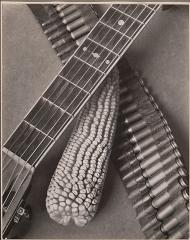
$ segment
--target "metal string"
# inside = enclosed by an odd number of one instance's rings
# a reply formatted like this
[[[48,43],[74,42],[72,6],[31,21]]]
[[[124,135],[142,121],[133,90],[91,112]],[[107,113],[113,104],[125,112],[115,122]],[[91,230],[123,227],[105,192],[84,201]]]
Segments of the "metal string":
[[[143,9],[143,12],[146,7]],[[114,14],[117,11],[115,10]],[[133,25],[134,22],[131,25]],[[21,186],[23,182],[21,183]],[[142,12],[139,14],[140,15]],[[95,61],[97,60],[95,59]],[[19,189],[17,191],[18,192]],[[110,17],[111,18],[112,16]],[[130,27],[128,28],[129,29]],[[30,157],[32,157],[30,156]],[[136,8],[135,9],[136,9]],[[111,41],[111,40],[110,40]],[[96,50],[96,49],[95,49]],[[101,64],[102,65],[102,64]],[[43,140],[44,141],[44,140]],[[41,143],[40,143],[41,144]],[[35,151],[34,151],[35,152]],[[27,160],[28,161],[28,160]],[[34,163],[33,163],[34,164]],[[20,187],[19,187],[20,188]],[[15,195],[16,195],[16,194]],[[12,202],[12,201],[11,202]]]
[[[69,84],[65,84],[64,88],[60,91],[62,91],[60,94],[60,95],[64,92],[65,88],[70,84],[68,83]],[[84,64],[77,70],[77,71],[75,75],[74,74],[73,78],[77,75],[78,71],[82,68]],[[54,89],[54,91],[51,95],[50,97],[49,95],[49,100],[52,95],[57,89],[58,88],[60,87],[58,85],[56,89]],[[44,105],[45,106],[46,102],[44,101],[45,103],[43,104],[42,105],[39,110],[39,113],[41,109]],[[38,113],[37,111],[35,115],[34,114],[32,121]],[[76,64],[70,69],[70,70],[67,74],[74,68]],[[43,115],[41,119],[42,119],[45,114],[49,109],[47,109],[47,110]],[[109,18],[108,20],[114,15],[112,14]],[[133,11],[132,13],[136,10],[137,6]],[[130,6],[128,5],[126,9],[125,10]],[[70,92],[71,94],[74,89]],[[80,95],[80,91],[77,95],[77,97],[79,93]],[[50,108],[53,107],[52,105]],[[77,82],[78,83],[81,81]],[[55,100],[56,101],[58,98]],[[11,148],[13,147],[12,145]],[[16,143],[16,140],[15,141]],[[8,167],[8,164],[7,165]]]

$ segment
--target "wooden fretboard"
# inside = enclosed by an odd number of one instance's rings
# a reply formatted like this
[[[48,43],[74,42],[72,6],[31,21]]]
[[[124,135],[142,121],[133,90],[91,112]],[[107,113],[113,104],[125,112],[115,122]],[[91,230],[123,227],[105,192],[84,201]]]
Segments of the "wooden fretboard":
[[[69,60],[47,89],[40,98],[37,103],[28,114],[5,144],[3,150],[6,154],[18,157],[29,164],[35,167],[40,161],[76,116],[108,74],[130,45],[152,17],[160,6],[153,4],[133,4],[125,5],[113,4],[97,23],[83,43]]]

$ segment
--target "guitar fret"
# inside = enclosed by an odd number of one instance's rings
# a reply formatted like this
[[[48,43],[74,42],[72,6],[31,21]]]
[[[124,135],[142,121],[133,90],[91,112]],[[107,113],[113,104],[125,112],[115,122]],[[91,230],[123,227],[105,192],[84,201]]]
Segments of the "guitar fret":
[[[57,75],[60,77],[71,84],[77,88],[78,88],[82,91],[89,95],[90,93],[81,87],[70,81],[66,78],[61,75]],[[75,57],[76,57],[76,56],[75,55]]]
[[[126,36],[130,39],[132,40],[135,34],[144,24],[138,17],[141,13],[143,11],[142,8],[137,8],[139,7],[134,8],[132,12],[130,8],[127,11],[124,6],[124,11],[120,10],[118,6],[114,7],[114,5],[113,5],[106,14],[103,18],[101,22],[102,22],[108,26],[109,27],[118,31],[122,36]],[[136,16],[137,12],[138,14],[136,18]],[[140,13],[139,11],[140,9]],[[137,20],[138,18],[138,22]]]
[[[55,141],[54,138],[53,138],[38,128],[29,122],[25,120],[23,120],[23,121],[39,132],[40,132],[45,135],[45,136],[49,138],[53,141]]]
[[[145,6],[150,9],[150,10],[155,12],[155,7],[156,9],[157,5],[154,6],[154,8],[149,7],[149,5],[147,4],[142,4]]]
[[[68,112],[64,109],[60,107],[56,104],[51,101],[43,96],[42,97],[43,99],[47,101],[51,104],[53,105],[62,111],[66,113],[73,118],[73,115]]]
[[[23,160],[28,162],[31,165],[35,163],[40,156],[43,151],[49,146],[49,144],[54,142],[54,138],[53,140],[50,136],[41,131],[31,124],[24,120],[21,124],[16,130],[13,137],[11,137],[4,147],[12,152],[17,156],[22,158]],[[13,141],[16,135],[20,140],[17,144],[13,145]],[[20,133],[24,128],[24,132],[21,136]]]
[[[104,22],[100,21],[100,23],[101,23],[107,27],[110,28],[115,31],[122,35],[123,37],[126,36],[130,39],[132,40],[132,38],[131,37],[126,35],[114,28],[110,26]]]
[[[139,22],[141,25],[144,25],[145,23],[139,20],[124,12],[123,12],[120,10],[114,7],[111,8],[114,9],[122,14],[123,14],[128,17],[134,20],[135,21]]]
[[[18,163],[19,164],[32,172],[34,171],[34,167],[30,164],[24,160],[20,157],[18,156],[10,150],[5,147],[3,147],[2,150],[3,153],[10,157],[10,159]],[[3,159],[7,159],[5,158],[7,157],[3,158]]]
[[[81,91],[81,92],[86,94],[89,95],[91,90],[101,77],[104,76],[100,71],[98,71],[92,67],[88,67],[90,66],[85,62],[82,61],[74,55],[73,57],[67,66],[63,69],[59,75],[60,76],[62,76],[63,81],[64,79],[65,78],[73,83],[78,87],[86,91]],[[74,65],[74,71],[72,71],[73,67]],[[79,56],[81,56],[80,53]],[[85,40],[84,43],[86,42]]]
[[[95,70],[100,72],[104,75],[106,74],[102,71],[96,68],[87,62],[80,58],[75,55],[74,54],[75,58],[76,58],[86,64],[90,67],[94,68]],[[89,92],[88,94],[90,94]]]
[[[43,95],[4,145],[6,149],[29,163],[36,166],[38,162],[46,153],[72,121],[74,118],[105,78],[111,69],[123,54],[154,14],[160,5],[146,4],[135,4],[123,5],[115,4],[106,11],[106,12],[89,34],[87,38],[68,61]]]
[[[71,117],[71,116],[66,113],[66,112],[47,101],[43,98],[41,98],[38,102],[25,119],[25,120],[38,129],[40,129],[42,132],[55,139],[55,137],[60,130],[66,123]]]
[[[119,57],[119,54],[116,53],[106,47],[92,39],[93,38],[88,37],[87,39],[88,39],[98,45],[102,47],[103,48],[104,48],[115,55]]]

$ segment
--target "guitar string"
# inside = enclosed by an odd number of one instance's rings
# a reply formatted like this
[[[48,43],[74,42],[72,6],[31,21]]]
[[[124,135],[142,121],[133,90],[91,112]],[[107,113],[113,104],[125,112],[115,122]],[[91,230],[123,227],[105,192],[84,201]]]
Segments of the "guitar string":
[[[140,14],[139,13],[139,15],[140,15]],[[134,22],[133,21],[133,23],[134,23]],[[132,25],[133,25],[133,24],[132,23]]]
[[[62,93],[60,93],[60,96],[64,92],[64,90],[69,85],[69,83],[67,85],[65,84],[65,88],[64,89],[62,89]],[[42,106],[40,107],[39,112],[41,108],[43,108],[44,105],[47,103],[44,101],[46,103],[42,104]],[[126,11],[128,9],[129,5],[127,6],[127,8],[126,7],[124,11]],[[136,10],[137,7],[139,7],[137,6],[132,12],[133,13]],[[69,70],[71,71],[72,68],[73,68],[74,66]],[[113,16],[110,16],[110,18],[108,20]],[[78,70],[75,75],[77,74]],[[56,91],[57,89],[53,90]],[[60,86],[57,86],[57,88]],[[38,112],[35,115],[37,115]],[[10,159],[10,162],[11,162],[11,159]],[[83,65],[81,67],[82,68]],[[79,68],[79,70],[81,69]],[[77,96],[79,95],[77,94]],[[49,98],[50,99],[51,96]],[[57,101],[57,99],[55,101]],[[35,118],[35,116],[33,118]],[[73,77],[74,78],[75,76]],[[80,91],[79,94],[80,94]],[[8,166],[8,163],[7,166]],[[75,89],[73,88],[73,89]],[[73,90],[71,92],[72,92]],[[128,19],[127,19],[128,20]],[[90,46],[90,45],[89,45]],[[109,55],[108,55],[109,56]],[[67,74],[68,74],[68,73]],[[80,81],[79,82],[80,82]],[[78,82],[77,83],[78,83]],[[52,94],[51,94],[52,95]],[[53,107],[53,106],[52,106]],[[50,107],[51,108],[51,107]],[[48,111],[48,110],[47,110]],[[44,114],[45,115],[45,114]],[[12,146],[11,146],[12,147]],[[6,167],[5,168],[6,168]]]
[[[89,70],[92,68],[88,68],[86,72],[81,76],[81,78],[82,80],[84,76],[88,71]],[[55,126],[56,126],[56,125],[62,117],[62,116],[56,121],[58,122],[55,122],[54,126],[52,128]],[[96,70],[93,75],[90,77],[89,81],[87,81],[87,82],[84,86],[89,82],[91,78],[96,72]],[[47,125],[48,123],[48,121],[49,123],[55,114],[48,120]],[[77,75],[78,71],[77,69],[75,76],[73,76],[73,78],[72,81],[76,75]],[[87,58],[87,63],[88,61],[91,56],[89,54],[88,60]],[[72,92],[74,89],[74,87],[71,91],[71,94]],[[94,65],[94,63],[96,60],[96,58],[93,63]],[[88,47],[92,44],[90,43]],[[83,53],[82,54],[80,57],[82,57]],[[85,64],[81,65],[84,66],[85,66]],[[112,17],[111,15],[110,19]],[[101,66],[103,64],[102,62]],[[78,68],[81,69],[81,68],[82,67]],[[67,107],[66,111],[68,109]],[[96,48],[95,49],[96,51]],[[67,74],[68,76],[68,73]],[[62,103],[61,104],[62,106]],[[42,129],[43,131],[43,128]]]
[[[64,91],[65,87],[63,90],[62,88],[62,91],[59,95],[55,101],[56,103],[57,100]],[[128,4],[127,9],[126,7],[124,11],[126,11],[128,9],[129,5]],[[135,8],[132,12],[131,14],[135,11],[138,6],[136,7]],[[114,15],[113,13],[109,18],[108,20]],[[54,114],[55,116],[56,111]],[[88,48],[90,46],[89,44]],[[77,75],[77,74],[78,73],[74,74]],[[73,91],[72,89],[71,93]],[[47,112],[49,110],[48,108]],[[40,118],[43,119],[43,118],[44,117]],[[49,121],[51,120],[50,118]],[[58,118],[58,120],[57,123],[59,120]],[[114,11],[114,13],[115,13],[115,12]],[[118,20],[118,19],[117,18],[117,20]],[[128,19],[127,18],[127,20],[128,20]],[[108,56],[109,56],[109,55],[108,54]],[[80,68],[79,67],[79,69],[80,69]],[[77,72],[78,72],[78,71],[77,70]],[[73,78],[74,78],[74,77],[73,76]],[[80,82],[80,81],[79,80],[79,82]],[[78,83],[78,82],[77,81],[77,83]],[[65,84],[65,86],[66,86],[66,85]],[[59,87],[59,86],[58,85],[58,87]],[[73,89],[74,89],[74,88],[73,87]],[[79,93],[80,95],[80,92]],[[52,95],[52,94],[51,93],[51,95]],[[50,100],[50,97],[49,98]],[[62,106],[62,103],[61,104]],[[51,107],[50,106],[50,108],[51,108]],[[45,114],[44,113],[44,115],[45,115]],[[47,124],[48,124],[48,123],[47,122]],[[37,128],[37,125],[36,126]]]
[[[66,84],[65,84],[64,88],[60,91],[62,91],[54,102],[55,103],[59,97],[63,94],[65,89],[69,84],[70,83]],[[82,64],[81,68],[78,69],[76,73],[73,77],[73,80],[74,78],[77,74],[77,72],[81,69],[83,65]],[[59,89],[59,84],[57,87],[51,95],[53,95],[53,94],[57,89],[58,87]],[[42,107],[41,105],[40,109],[47,103],[44,101],[46,103],[42,104]],[[129,4],[125,10],[125,12],[128,8],[129,6]],[[31,121],[36,117],[34,115]],[[72,67],[69,72],[71,71],[73,67]],[[52,96],[49,96],[49,100],[51,97]],[[36,115],[39,113],[37,112],[35,115]],[[73,90],[71,92],[75,89],[73,87]],[[110,18],[108,20],[112,17],[111,15]],[[136,9],[135,7],[134,11]],[[133,10],[132,14],[134,12]],[[89,44],[88,48],[90,46]],[[46,113],[42,114],[45,115],[45,114]],[[47,111],[49,110],[48,108]],[[42,117],[41,120],[43,117],[42,115]],[[13,147],[12,145],[11,148]],[[78,85],[78,82],[77,83]],[[79,93],[80,95],[80,92]],[[16,143],[16,140],[15,141]],[[11,162],[11,159],[10,160]]]
[[[35,118],[35,117],[45,105],[46,103],[46,102],[45,100],[43,105],[42,103],[42,105],[38,111],[39,112],[36,112],[31,121]],[[63,89],[62,87],[62,93],[61,91],[60,96],[64,91],[67,86],[69,86],[69,84],[71,83],[67,82],[64,87]],[[53,92],[49,97],[49,99],[50,99],[54,92],[57,91],[57,90],[60,86],[61,84],[59,85],[55,88]],[[15,139],[15,140],[10,147],[11,148],[12,148],[18,139],[19,137],[19,136],[18,134],[18,138]],[[3,170],[6,169],[6,168],[9,164],[11,161],[11,157],[10,160],[3,168]],[[74,64],[69,70],[69,72],[67,74],[71,73],[70,72],[76,64]],[[74,78],[77,74],[77,72],[81,69],[79,68],[73,77]],[[8,157],[7,154],[3,160],[3,161]],[[77,82],[77,85],[79,82],[81,81]],[[81,67],[82,69],[83,64]],[[55,102],[57,100],[56,98]],[[43,115],[42,118],[44,115],[43,113]],[[27,130],[26,128],[25,130]],[[80,92],[79,93],[80,95]],[[78,97],[78,94],[77,95]],[[29,127],[30,129],[30,126]]]
[[[17,163],[14,169],[13,170],[8,182],[7,183],[6,187],[4,189],[4,193],[7,190],[7,186],[8,187],[13,175],[14,175],[15,172],[17,168],[19,162],[17,160]],[[66,86],[66,83],[63,89],[61,89],[61,94],[60,92],[57,98],[54,102],[58,101],[57,100],[62,94],[69,83]],[[15,156],[19,150],[21,147],[22,149],[22,143],[20,147],[20,148],[19,147],[16,152],[14,150]],[[23,140],[25,141],[29,138],[32,133],[30,133],[30,135],[25,139]],[[43,116],[45,116],[45,113],[44,113],[39,121],[43,119]],[[27,151],[28,147],[20,157],[20,159],[23,155],[23,154]],[[51,96],[49,96],[49,100],[51,97]],[[11,149],[14,145],[14,143],[12,147],[11,145]],[[38,124],[39,123],[37,123],[36,128]],[[34,120],[35,115],[33,118]],[[77,75],[77,74],[78,73],[74,74]],[[57,89],[53,90],[56,91],[56,90]],[[54,93],[50,94],[52,95]],[[51,105],[50,109],[52,107]],[[46,110],[49,111],[49,109]],[[35,116],[37,114],[36,112]],[[27,146],[29,147],[31,145]],[[30,129],[30,124],[29,127]],[[16,139],[15,142],[16,144]],[[46,124],[48,124],[47,122]],[[58,86],[59,88],[59,85]],[[46,105],[46,102],[45,103]],[[32,123],[32,120],[31,121]],[[27,131],[27,128],[26,129]],[[35,132],[35,129],[34,130]],[[10,159],[11,161],[11,158]]]

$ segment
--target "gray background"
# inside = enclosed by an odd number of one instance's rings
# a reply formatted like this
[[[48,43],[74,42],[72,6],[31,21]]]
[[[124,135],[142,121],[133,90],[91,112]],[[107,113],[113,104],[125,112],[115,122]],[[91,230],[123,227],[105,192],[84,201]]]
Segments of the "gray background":
[[[127,57],[132,66],[140,70],[146,78],[147,85],[150,87],[152,93],[156,98],[170,125],[185,161],[188,166],[188,98],[189,94],[188,77],[188,27],[188,6],[179,6],[167,11],[160,11],[153,19],[149,25],[130,48],[127,53]],[[2,22],[3,70],[2,97],[3,140],[5,140],[23,118],[61,67],[61,63],[55,54],[34,17],[26,5],[9,5],[3,4]],[[102,199],[99,210],[93,221],[83,228],[79,228],[73,225],[67,227],[63,227],[53,222],[46,213],[45,204],[46,189],[66,141],[60,143],[56,150],[46,159],[41,163],[35,174],[33,181],[32,189],[29,200],[33,209],[33,219],[29,230],[24,238],[131,238],[135,239],[144,237],[140,230],[139,224],[135,219],[135,213],[131,206],[124,188],[112,163],[110,165]]]

